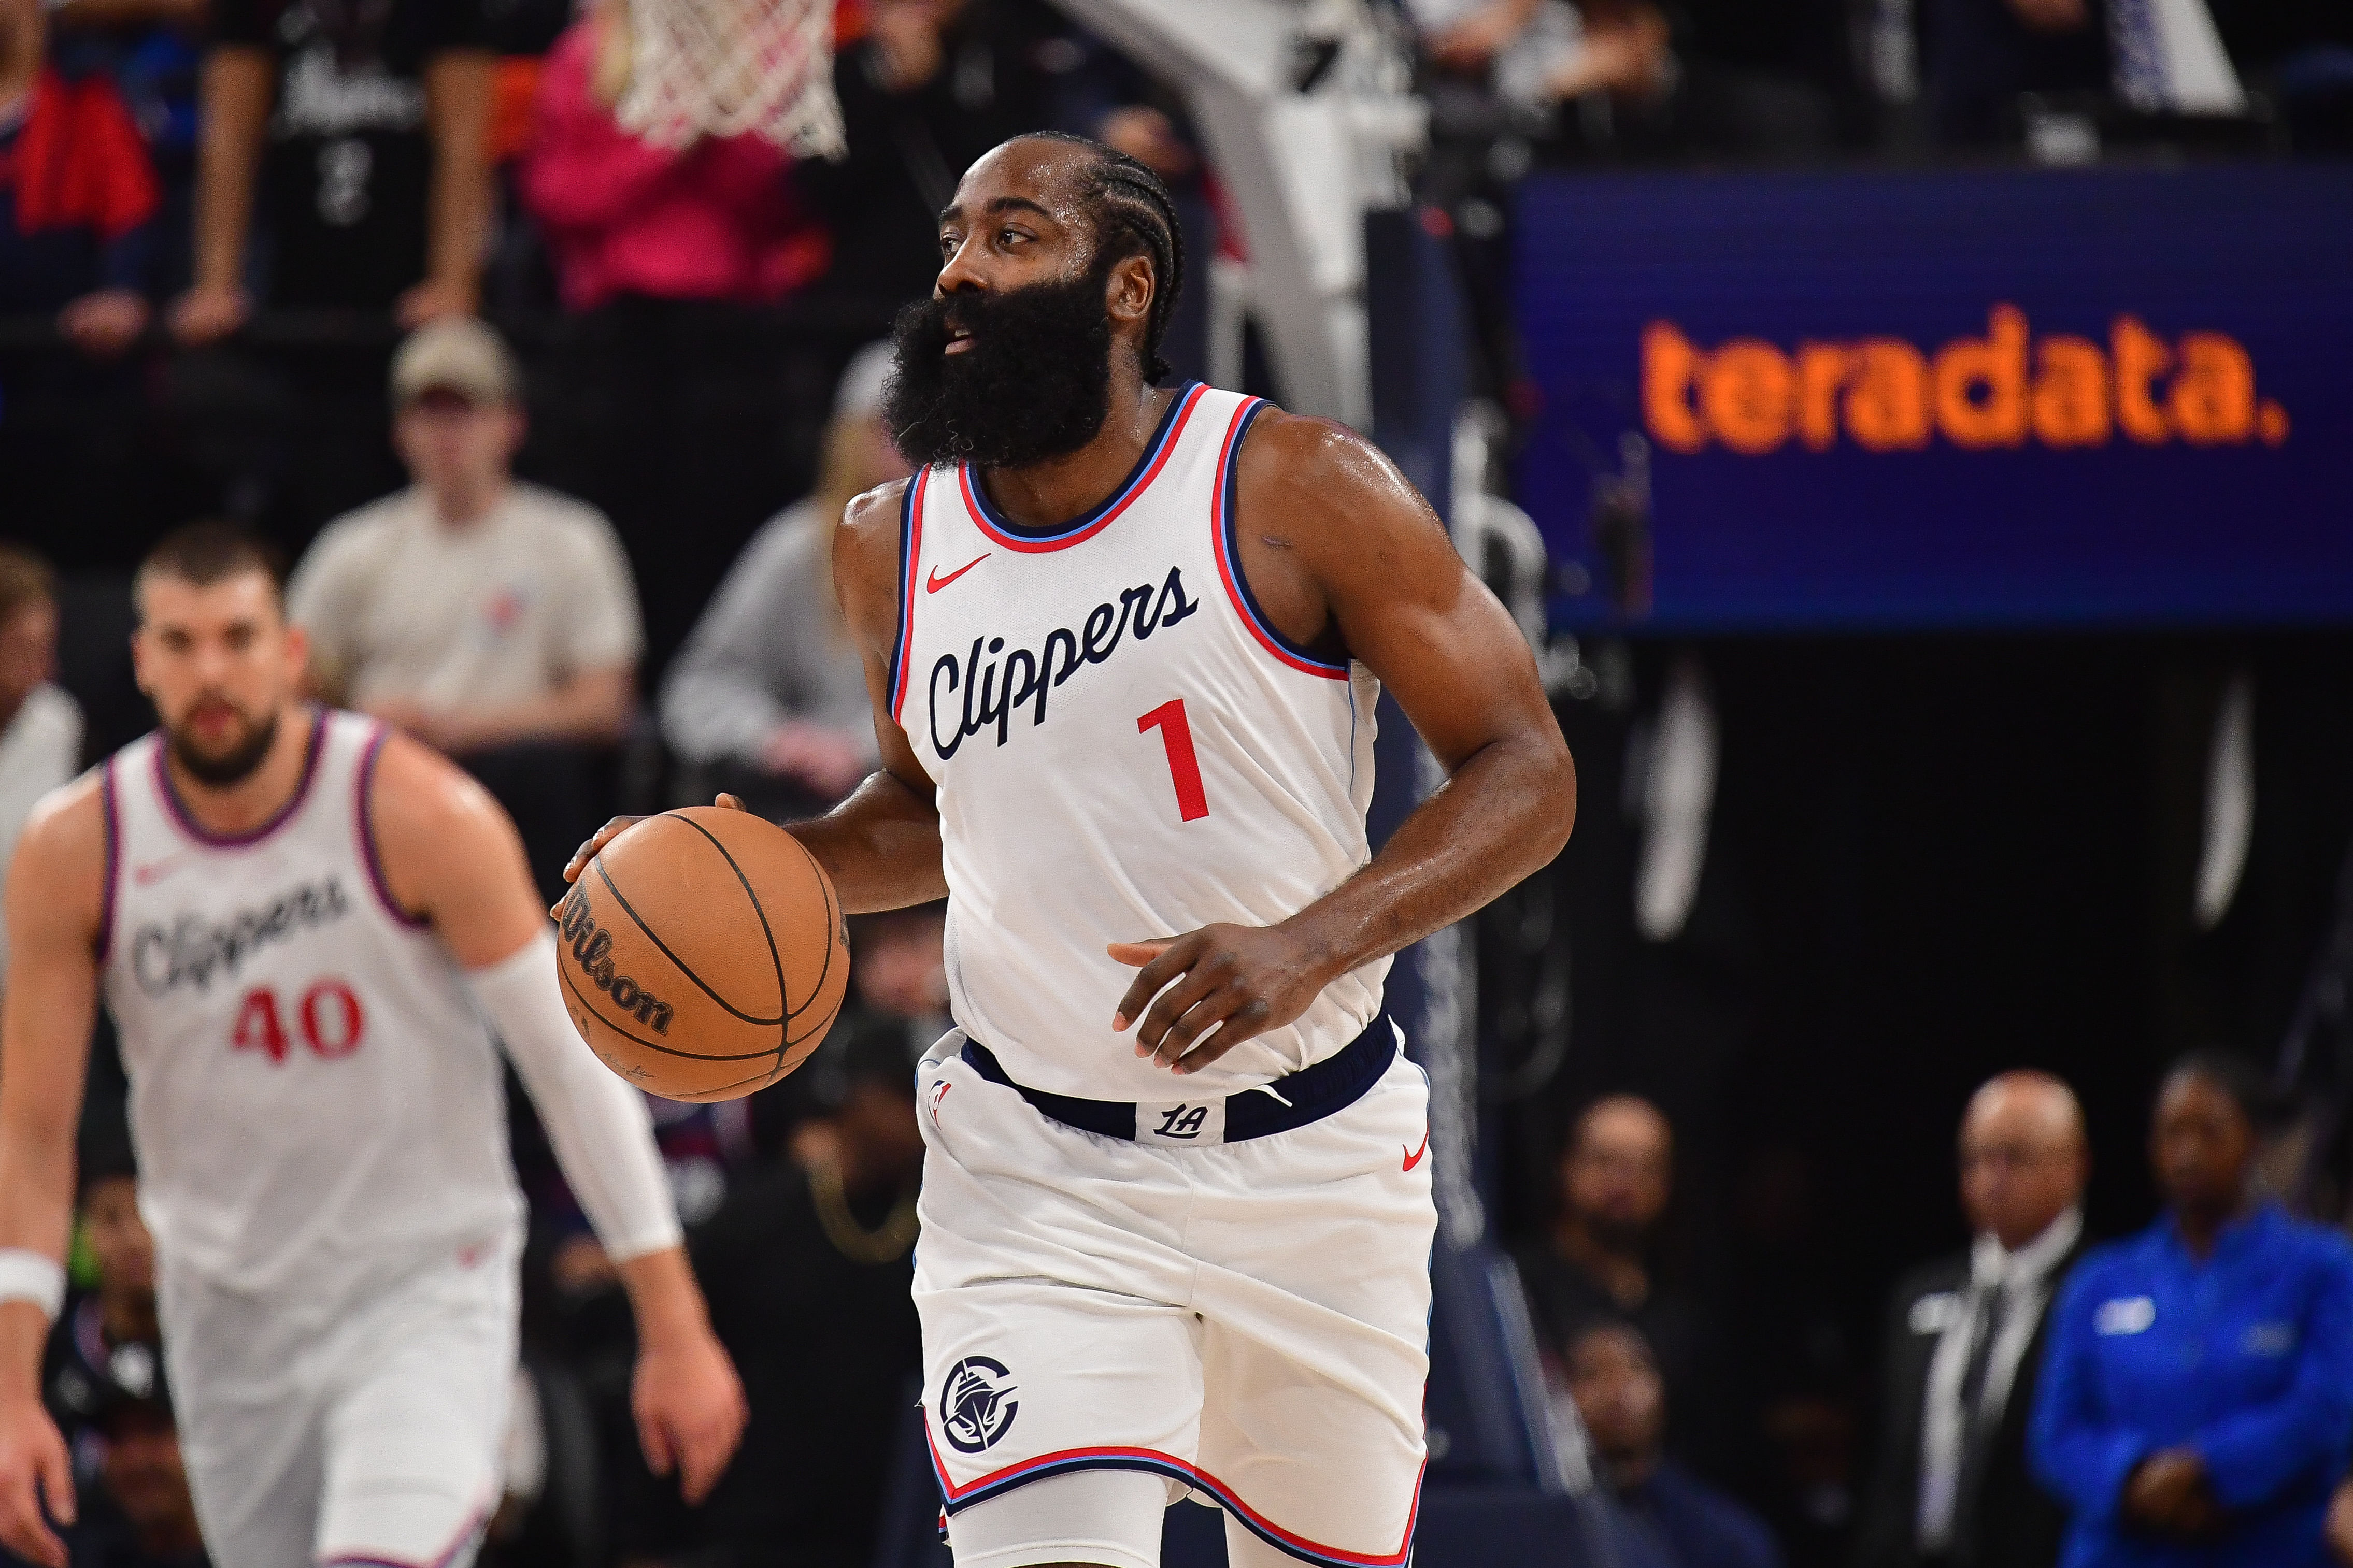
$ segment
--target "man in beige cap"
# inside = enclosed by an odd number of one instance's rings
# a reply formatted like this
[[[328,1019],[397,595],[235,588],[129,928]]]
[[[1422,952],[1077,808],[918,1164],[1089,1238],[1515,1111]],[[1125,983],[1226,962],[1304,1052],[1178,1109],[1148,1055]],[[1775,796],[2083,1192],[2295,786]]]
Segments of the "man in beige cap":
[[[498,334],[473,318],[448,318],[421,327],[400,346],[392,367],[395,443],[415,483],[329,524],[303,559],[288,589],[290,616],[311,636],[312,687],[322,698],[375,715],[466,763],[501,794],[501,755],[530,743],[608,744],[621,736],[632,714],[642,631],[631,573],[615,531],[601,512],[562,495],[512,479],[511,463],[527,427],[515,364]],[[509,805],[525,822],[536,814],[512,801]]]

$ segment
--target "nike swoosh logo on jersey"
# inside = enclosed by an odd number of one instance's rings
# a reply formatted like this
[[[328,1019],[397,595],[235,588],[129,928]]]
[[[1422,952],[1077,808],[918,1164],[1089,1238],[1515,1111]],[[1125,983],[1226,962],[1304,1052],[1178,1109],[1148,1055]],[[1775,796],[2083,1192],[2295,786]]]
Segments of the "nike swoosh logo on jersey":
[[[159,860],[136,867],[133,870],[133,882],[139,886],[149,886],[169,876],[185,863],[185,855],[172,855]]]
[[[1415,1169],[1426,1154],[1429,1143],[1429,1132],[1426,1127],[1424,1138],[1419,1148],[1404,1153],[1402,1171],[1409,1173]]]
[[[958,578],[989,557],[993,552],[985,553],[944,577],[940,576],[935,566],[931,569],[926,579],[926,591],[930,594],[935,594],[953,583]]]

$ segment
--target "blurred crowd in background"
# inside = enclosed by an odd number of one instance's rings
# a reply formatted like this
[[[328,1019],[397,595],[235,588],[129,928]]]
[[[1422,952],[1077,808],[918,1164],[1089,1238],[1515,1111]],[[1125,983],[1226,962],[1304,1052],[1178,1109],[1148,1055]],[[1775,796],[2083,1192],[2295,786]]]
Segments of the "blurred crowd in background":
[[[1249,247],[1178,94],[1038,0],[839,0],[834,78],[847,128],[847,157],[797,163],[753,135],[656,149],[617,123],[630,48],[621,0],[574,8],[572,0],[0,0],[0,460],[26,507],[75,519],[64,565],[114,560],[172,518],[226,509],[299,549],[330,518],[393,489],[382,368],[395,335],[438,314],[480,313],[509,328],[528,365],[533,427],[525,468],[607,512],[638,566],[654,668],[660,668],[749,530],[815,481],[829,389],[851,353],[929,282],[932,216],[971,157],[1016,131],[1050,126],[1095,135],[1150,163],[1176,190],[1195,255],[1245,258]],[[1420,220],[1458,259],[1479,344],[1473,390],[1524,416],[1531,393],[1510,330],[1512,193],[1532,169],[2120,155],[2327,154],[2353,146],[2353,22],[2333,0],[2212,0],[2214,35],[2244,93],[2232,113],[2176,114],[2149,81],[2150,0],[1381,0],[1372,7],[1412,57],[1430,134],[1414,179]],[[1174,336],[1202,333],[1207,286]]]
[[[751,136],[657,150],[615,121],[628,42],[619,0],[0,0],[0,530],[47,557],[0,552],[0,861],[35,797],[153,722],[128,679],[128,563],[165,527],[204,514],[252,521],[288,553],[290,614],[313,635],[315,695],[378,714],[458,758],[510,806],[548,890],[571,847],[607,815],[736,794],[779,819],[824,809],[874,763],[867,696],[829,589],[828,527],[848,497],[905,471],[877,416],[892,313],[931,286],[935,212],[974,156],[1023,129],[1077,130],[1134,153],[1169,181],[1198,256],[1248,252],[1177,93],[1035,0],[844,0],[837,14],[846,159],[798,163]],[[1669,1568],[2043,1568],[2070,1526],[2210,1541],[2268,1563],[2254,1531],[2327,1509],[2353,1441],[2343,1345],[2274,1344],[2309,1398],[2234,1450],[2198,1447],[2242,1391],[2148,1387],[2175,1422],[2126,1475],[2100,1470],[2101,1435],[2052,1392],[2164,1290],[2167,1237],[2194,1230],[2248,1282],[2212,1332],[2260,1340],[2284,1308],[2255,1299],[2293,1258],[2314,1311],[2348,1310],[2337,1251],[2259,1199],[2274,1109],[2226,1064],[2195,1063],[2165,1081],[2148,1191],[2176,1217],[2101,1266],[2129,1277],[2078,1300],[2087,1142],[2136,1165],[2147,1110],[2085,1086],[2092,1129],[2056,1080],[1999,1081],[1968,1102],[1961,1197],[1849,1258],[1817,1164],[1730,1105],[1758,939],[1725,927],[1723,887],[1706,881],[1685,943],[1621,963],[1595,943],[1578,1005],[1623,1047],[1546,1083],[1506,1152],[1503,1212],[1556,1395],[1590,1431],[1599,1468]],[[518,1094],[513,1148],[533,1205],[518,1421],[487,1561],[502,1564],[861,1565],[873,1560],[918,1362],[907,1286],[919,1153],[908,1065],[946,1024],[938,910],[853,921],[854,1003],[808,1068],[746,1102],[656,1108],[662,1143],[717,1326],[745,1375],[754,1423],[718,1497],[689,1513],[642,1468],[628,1417],[628,1306]],[[2136,0],[1413,0],[1396,9],[1431,118],[1416,196],[1421,227],[1447,242],[1474,318],[1474,390],[1511,416],[1527,392],[1510,327],[1512,191],[1533,170],[2077,157],[2082,126],[2111,154],[2326,156],[2353,149],[2353,12],[2328,0],[2216,0],[2211,14],[2251,100],[2244,113],[2185,119],[2137,105],[2127,56]],[[47,1379],[85,1487],[76,1562],[146,1568],[203,1561],[175,1451],[117,1066],[99,1051],[85,1136],[76,1295],[60,1320]],[[1956,1235],[1961,1215],[1975,1246],[1900,1286],[1883,1333],[1857,1325],[1855,1278]],[[1558,898],[1616,898],[1626,830],[1592,810]],[[1599,689],[1672,688],[1663,654],[1597,658]],[[1497,947],[1482,984],[1540,1009],[1547,983]],[[1596,802],[1641,786],[1570,725]],[[1662,1035],[1691,1040],[1691,1056],[1646,1071],[1625,1065]],[[1194,297],[1173,336],[1198,368],[1207,305]],[[2214,1145],[2168,1164],[2166,1116]],[[2292,999],[2306,957],[2297,946],[2263,984]],[[1741,824],[1725,822],[1710,865],[1740,867]],[[1243,379],[1271,391],[1253,341]]]

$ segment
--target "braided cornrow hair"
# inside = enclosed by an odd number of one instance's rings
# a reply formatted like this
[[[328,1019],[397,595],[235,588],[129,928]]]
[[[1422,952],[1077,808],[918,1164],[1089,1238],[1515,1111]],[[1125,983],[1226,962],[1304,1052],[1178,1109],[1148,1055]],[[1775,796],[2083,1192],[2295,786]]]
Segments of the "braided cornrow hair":
[[[1155,285],[1142,343],[1143,368],[1147,382],[1156,383],[1169,377],[1173,369],[1158,352],[1184,283],[1185,255],[1182,229],[1169,191],[1159,176],[1141,161],[1086,137],[1061,132],[1040,132],[1034,138],[1077,145],[1094,154],[1083,192],[1093,210],[1099,258],[1106,253],[1117,258],[1141,254],[1152,262]]]

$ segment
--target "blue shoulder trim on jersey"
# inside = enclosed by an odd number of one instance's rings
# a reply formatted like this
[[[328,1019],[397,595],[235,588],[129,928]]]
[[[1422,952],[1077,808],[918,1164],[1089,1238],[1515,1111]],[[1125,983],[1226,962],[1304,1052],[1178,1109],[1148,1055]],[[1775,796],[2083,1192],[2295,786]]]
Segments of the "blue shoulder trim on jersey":
[[[1347,659],[1336,661],[1283,635],[1263,613],[1250,589],[1242,568],[1238,544],[1239,462],[1241,446],[1250,426],[1270,405],[1255,398],[1241,406],[1226,438],[1214,493],[1216,545],[1229,595],[1261,645],[1284,662],[1319,676],[1345,679],[1351,668]]]

